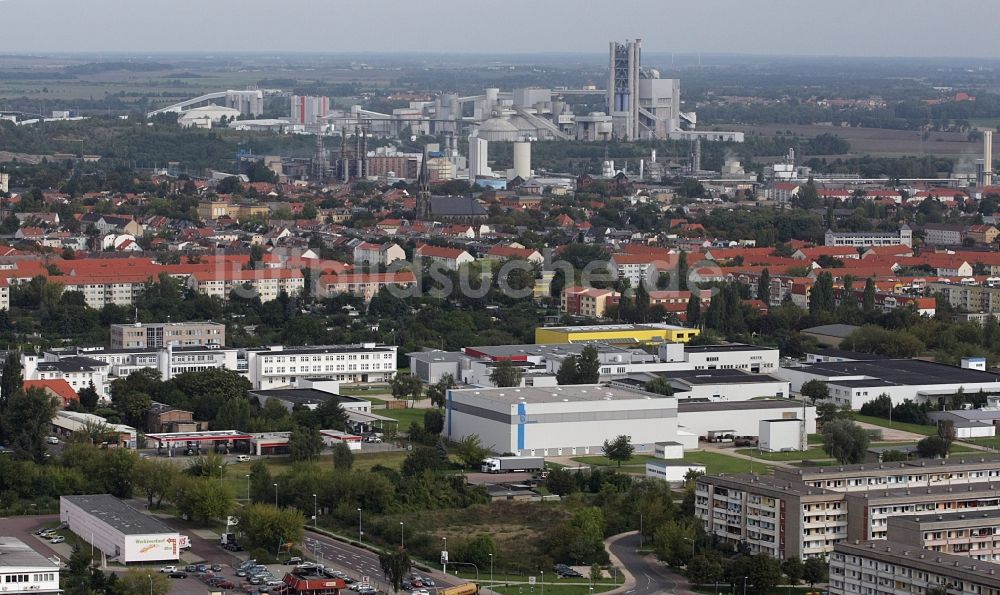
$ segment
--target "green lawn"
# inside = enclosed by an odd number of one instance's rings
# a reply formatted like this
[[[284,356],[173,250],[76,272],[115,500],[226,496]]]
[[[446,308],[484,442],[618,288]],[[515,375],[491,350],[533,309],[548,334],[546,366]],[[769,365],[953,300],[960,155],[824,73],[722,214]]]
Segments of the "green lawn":
[[[808,434],[807,439],[807,444],[810,445],[823,444],[823,438],[821,434]]]
[[[826,589],[803,587],[777,587],[769,591],[767,595],[805,595],[809,593],[820,593]],[[732,592],[733,585],[720,583],[717,591],[715,585],[703,586],[692,586],[691,588],[694,592],[709,595],[716,595],[718,594],[727,595]],[[739,585],[735,592],[740,594],[742,586]]]
[[[544,592],[553,595],[588,595],[591,593],[603,593],[614,589],[616,585],[608,584],[594,584],[592,588],[586,584],[572,585],[562,585],[546,582],[544,586]],[[543,589],[542,585],[536,585],[533,587],[527,584],[505,587],[501,586],[491,587],[491,591],[507,595],[522,595],[541,594]]]
[[[863,422],[882,427],[905,431],[928,436],[937,434],[937,427],[933,425],[924,425],[908,423],[896,422],[895,421],[890,424],[889,420],[878,417],[862,415],[854,412],[853,417],[855,421]]]
[[[386,451],[388,452],[360,453],[355,453],[353,469],[368,470],[377,465],[398,469],[407,455],[407,451]],[[227,464],[224,480],[225,483],[238,500],[245,500],[247,492],[247,480],[246,475],[250,473],[251,462]],[[272,476],[280,475],[287,471],[293,464],[289,457],[262,457]],[[320,457],[318,464],[326,468],[332,468],[332,454],[325,454]]]
[[[825,453],[821,447],[812,447],[805,451],[771,452],[762,452],[752,448],[736,449],[737,453],[764,460],[779,461],[790,461],[813,460],[829,459],[830,457]]]
[[[424,414],[428,409],[406,408],[402,409],[375,409],[373,413],[394,419],[399,422],[399,432],[408,432],[411,423],[415,422],[419,425],[423,425]]]
[[[757,463],[729,456],[720,452],[710,451],[685,452],[684,461],[705,464],[707,474],[732,473],[748,473],[752,471],[756,474],[770,474],[774,468],[763,463]]]
[[[617,467],[619,463],[612,461],[603,455],[596,455],[594,456],[586,456],[574,457],[573,460],[585,465],[596,466],[610,466]],[[624,466],[643,466],[648,461],[655,461],[659,458],[649,455],[633,455],[630,459],[621,463]]]

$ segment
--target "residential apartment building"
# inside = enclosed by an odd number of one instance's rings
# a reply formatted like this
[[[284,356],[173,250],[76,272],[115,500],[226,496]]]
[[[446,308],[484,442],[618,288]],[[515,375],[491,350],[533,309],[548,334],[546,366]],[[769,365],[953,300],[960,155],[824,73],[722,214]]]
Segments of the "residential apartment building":
[[[924,228],[924,244],[931,246],[956,246],[961,245],[963,237],[964,226],[960,224],[937,224],[927,223]]]
[[[388,273],[348,273],[336,275],[323,275],[320,279],[320,286],[326,295],[334,295],[340,293],[345,293],[363,297],[366,302],[370,302],[375,295],[384,287],[393,287],[403,289],[412,289],[416,284],[416,277],[412,271],[400,271]]]
[[[576,286],[565,288],[562,292],[560,298],[560,310],[564,313],[575,316],[580,316],[596,318],[603,318],[609,306],[617,306],[621,296],[618,292],[608,289],[587,288]]]
[[[912,248],[912,229],[904,223],[898,232],[835,232],[829,229],[825,235],[824,242],[826,246],[849,246],[862,247],[896,245],[904,245]]]
[[[355,266],[365,266],[372,267],[387,266],[393,262],[406,259],[405,251],[398,245],[394,243],[377,244],[368,242],[362,242],[355,247],[353,251],[353,259]]]
[[[226,328],[224,324],[211,322],[184,322],[182,323],[152,323],[112,324],[110,330],[110,344],[112,349],[131,349],[160,348],[170,344],[177,346],[198,346],[211,345],[220,346],[225,345]]]
[[[940,294],[948,301],[951,306],[973,312],[995,313],[1000,311],[1000,286],[994,286],[974,284],[935,282],[931,282],[926,284],[926,289],[929,294]]]
[[[466,251],[460,249],[435,246],[424,244],[416,248],[415,252],[415,256],[432,263],[443,265],[445,269],[456,270],[463,265],[474,262],[475,258]]]
[[[931,589],[940,589],[951,595],[1000,595],[1000,566],[964,557],[928,551],[916,546],[887,541],[860,541],[838,543],[830,557],[829,594],[834,595],[908,595],[924,593]]]
[[[1000,511],[977,511],[908,516],[890,517],[887,523],[887,540],[924,548],[928,550],[990,562],[1000,561]]]
[[[970,458],[919,460],[899,462],[803,468],[779,467],[774,469],[774,476],[782,481],[801,482],[808,486],[842,492],[855,492],[873,489],[920,488],[940,486],[956,486],[984,482],[1000,482],[1000,459]]]
[[[233,291],[238,291],[243,298],[250,299],[256,297],[263,302],[274,300],[283,292],[290,296],[300,295],[304,289],[305,279],[300,269],[255,269],[253,270],[222,270],[211,272],[195,271],[188,279],[188,287],[193,290],[224,301],[228,300]]]
[[[294,386],[303,378],[322,377],[348,383],[387,382],[393,378],[397,369],[397,346],[366,344],[291,348],[275,347],[245,350],[247,366],[246,374],[255,390]]]
[[[936,312],[936,299],[932,297],[920,297],[894,293],[876,292],[874,299],[874,307],[880,311],[887,312],[899,308],[911,308],[919,314],[926,316],[933,316]],[[862,304],[864,297],[864,288],[854,287],[851,292],[856,304]],[[845,293],[843,287],[835,287],[833,291],[836,305],[841,305]]]
[[[734,544],[746,543],[752,553],[765,553],[776,558],[826,556],[832,549],[834,544],[846,538],[848,522],[844,495],[833,491],[780,480],[772,476],[739,475],[705,476],[698,479],[695,494],[695,515],[703,524],[704,530],[724,542]]]

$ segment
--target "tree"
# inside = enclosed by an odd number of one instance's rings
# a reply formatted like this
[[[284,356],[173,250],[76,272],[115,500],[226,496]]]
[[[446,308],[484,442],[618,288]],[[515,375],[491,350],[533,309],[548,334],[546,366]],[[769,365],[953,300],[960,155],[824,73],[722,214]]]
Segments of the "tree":
[[[289,543],[295,544],[302,541],[305,518],[302,512],[294,508],[277,508],[273,505],[256,503],[241,508],[237,513],[240,529],[243,534],[243,544],[248,550],[261,549],[268,551],[277,551],[282,544]]]
[[[332,448],[333,463],[334,469],[339,470],[347,471],[352,468],[354,461],[354,456],[349,447],[345,442],[337,442]]]
[[[211,422],[212,428],[219,430],[228,430],[249,431],[253,415],[253,409],[248,399],[237,398],[228,400],[219,407],[216,417]]]
[[[87,386],[79,390],[78,393],[80,404],[86,411],[93,411],[96,407],[99,400],[99,395],[92,381]]]
[[[787,578],[788,584],[797,585],[802,579],[804,571],[804,566],[800,558],[796,557],[789,557],[781,562],[781,569]]]
[[[701,302],[700,298],[692,293],[688,300],[686,310],[686,323],[689,328],[699,328],[701,324]]]
[[[802,578],[809,584],[811,589],[817,583],[822,583],[828,581],[828,565],[822,557],[810,557],[805,560],[803,567],[803,573]]]
[[[437,382],[429,386],[426,391],[426,395],[431,401],[432,405],[439,407],[445,407],[448,391],[456,386],[454,378],[451,374],[444,374]]]
[[[145,428],[146,418],[147,414],[152,405],[152,398],[145,392],[125,392],[112,390],[112,402],[115,408],[121,415],[123,422],[134,427],[141,428]]]
[[[136,460],[132,468],[132,485],[147,497],[148,508],[160,507],[164,497],[168,495],[173,484],[177,477],[178,473],[176,466],[168,461],[150,458]]]
[[[58,401],[42,389],[34,387],[27,391],[17,390],[7,399],[5,407],[0,415],[0,437],[5,446],[40,463],[44,462],[47,454],[45,440],[51,426],[51,421],[58,408]]]
[[[800,393],[802,396],[810,398],[813,404],[821,400],[825,400],[829,398],[829,389],[826,383],[817,379],[813,379],[803,383],[800,389]]]
[[[433,471],[443,468],[444,462],[442,461],[436,448],[425,446],[416,446],[407,456],[404,460],[401,469],[402,475],[406,477],[412,477],[423,474],[423,472],[429,470]]]
[[[766,304],[770,304],[771,288],[769,268],[764,268],[758,279],[757,293],[756,298]]]
[[[106,491],[119,498],[125,499],[133,497],[133,485],[132,478],[134,465],[140,459],[134,450],[120,448],[112,450],[105,458],[99,474],[100,479]]]
[[[10,398],[23,387],[23,373],[20,358],[20,352],[16,351],[12,351],[7,354],[0,378],[0,412],[2,412]]]
[[[570,355],[564,359],[559,368],[556,376],[557,384],[561,386],[576,384],[578,376],[577,361],[577,357],[574,355]]]
[[[273,478],[269,468],[263,460],[258,459],[250,465],[251,499],[254,502],[269,502],[274,501]]]
[[[692,583],[706,585],[722,581],[724,578],[724,570],[722,556],[717,550],[709,549],[698,554],[688,562],[687,569],[688,573],[688,577]]]
[[[398,592],[401,588],[404,580],[411,570],[412,562],[407,552],[402,546],[395,550],[379,554],[379,562],[385,578],[393,588],[394,592]]]
[[[837,419],[823,424],[823,448],[825,452],[842,464],[856,464],[864,461],[869,444],[869,438],[866,431],[849,419]]]
[[[491,554],[496,557],[497,549],[496,543],[490,535],[481,533],[469,540],[457,543],[456,552],[456,559],[465,562],[473,564],[481,568],[488,567]]]
[[[481,463],[488,455],[490,451],[482,446],[480,437],[475,434],[470,434],[461,439],[453,451],[467,468],[478,468]]]
[[[521,385],[523,374],[520,368],[516,366],[507,358],[496,363],[489,375],[489,378],[492,384],[497,387],[516,387]]]
[[[674,393],[674,387],[669,381],[661,377],[657,377],[645,383],[643,387],[645,391],[666,396],[672,396]]]
[[[644,279],[639,281],[639,285],[635,292],[636,318],[637,322],[643,323],[648,321],[650,306],[650,295]]]
[[[343,431],[348,429],[349,418],[343,407],[337,399],[330,398],[324,401],[318,405],[314,411],[314,418],[320,429],[331,429]]]
[[[871,313],[874,309],[876,293],[876,286],[873,278],[869,277],[866,281],[862,301],[862,311],[866,314]]]
[[[588,345],[583,348],[577,361],[577,384],[597,384],[600,380],[600,363],[597,348],[592,345]]]
[[[173,487],[172,502],[185,517],[199,523],[206,525],[214,519],[225,519],[235,506],[234,498],[225,485],[218,478],[204,477],[192,477],[180,474],[175,481]]]
[[[117,586],[121,593],[127,593],[136,594],[149,593],[153,595],[165,595],[170,592],[171,586],[170,581],[166,574],[157,572],[152,569],[143,569],[136,568],[127,570],[118,577]]]
[[[607,440],[604,441],[602,449],[605,457],[621,466],[622,462],[627,461],[631,458],[634,452],[634,446],[630,444],[631,437],[626,435],[620,435],[611,441]]]
[[[424,422],[423,420],[424,431],[433,435],[439,435],[444,429],[444,416],[440,410],[434,409],[429,409],[424,412]]]
[[[678,267],[677,271],[678,285],[678,290],[683,291],[688,291],[688,272],[689,268],[687,260],[687,252],[681,251],[678,257]]]
[[[289,438],[289,448],[290,456],[293,461],[299,461],[314,460],[318,458],[325,445],[321,434],[318,427],[301,427],[293,430]]]
[[[780,564],[778,560],[765,554],[759,554],[752,557],[749,569],[748,579],[758,592],[763,593],[771,592],[780,582],[782,577],[782,572]]]
[[[817,278],[810,292],[809,299],[809,311],[811,315],[818,316],[824,313],[832,313],[834,309],[833,280],[832,276],[829,272],[823,271]]]
[[[590,568],[589,577],[592,582],[596,582],[602,579],[604,574],[603,569],[601,565],[595,562]]]
[[[419,399],[422,393],[422,384],[418,376],[410,374],[397,374],[393,379],[391,383],[391,393],[395,399],[404,400],[415,400]]]
[[[950,448],[950,443],[945,439],[939,436],[929,436],[917,442],[916,447],[918,455],[922,458],[947,458]]]

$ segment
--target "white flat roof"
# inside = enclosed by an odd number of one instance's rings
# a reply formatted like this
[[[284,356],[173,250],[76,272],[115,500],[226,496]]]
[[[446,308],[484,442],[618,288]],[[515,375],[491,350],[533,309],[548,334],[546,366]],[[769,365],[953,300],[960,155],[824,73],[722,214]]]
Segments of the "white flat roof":
[[[520,402],[533,403],[582,402],[608,400],[620,401],[627,400],[666,399],[670,397],[622,387],[599,384],[592,385],[577,385],[544,387],[456,389],[451,391],[453,397],[479,398],[496,402],[507,402],[513,404]]]

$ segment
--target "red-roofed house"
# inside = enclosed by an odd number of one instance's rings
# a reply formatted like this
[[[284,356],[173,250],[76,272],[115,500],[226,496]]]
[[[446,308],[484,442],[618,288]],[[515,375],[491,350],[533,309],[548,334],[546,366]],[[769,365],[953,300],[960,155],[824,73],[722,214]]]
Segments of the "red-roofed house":
[[[320,278],[320,286],[327,295],[333,295],[339,293],[346,293],[363,297],[368,303],[380,289],[384,287],[396,286],[404,288],[412,288],[416,282],[416,277],[412,271],[401,271],[389,273],[350,273],[338,275],[325,275]]]
[[[367,242],[363,242],[354,248],[353,255],[355,265],[386,266],[397,260],[405,260],[406,256],[405,251],[398,245],[394,243],[377,244]]]
[[[460,249],[435,246],[425,244],[417,247],[415,251],[415,256],[434,262],[440,263],[450,270],[456,270],[463,265],[474,262],[475,258],[466,251]]]
[[[48,380],[27,380],[23,382],[23,387],[25,391],[31,388],[40,388],[46,393],[60,399],[62,407],[67,407],[72,401],[79,401],[79,396],[65,379],[50,379]]]
[[[497,245],[492,247],[486,254],[485,258],[492,260],[505,260],[509,259],[522,260],[541,265],[544,260],[543,256],[536,250],[521,247]]]

